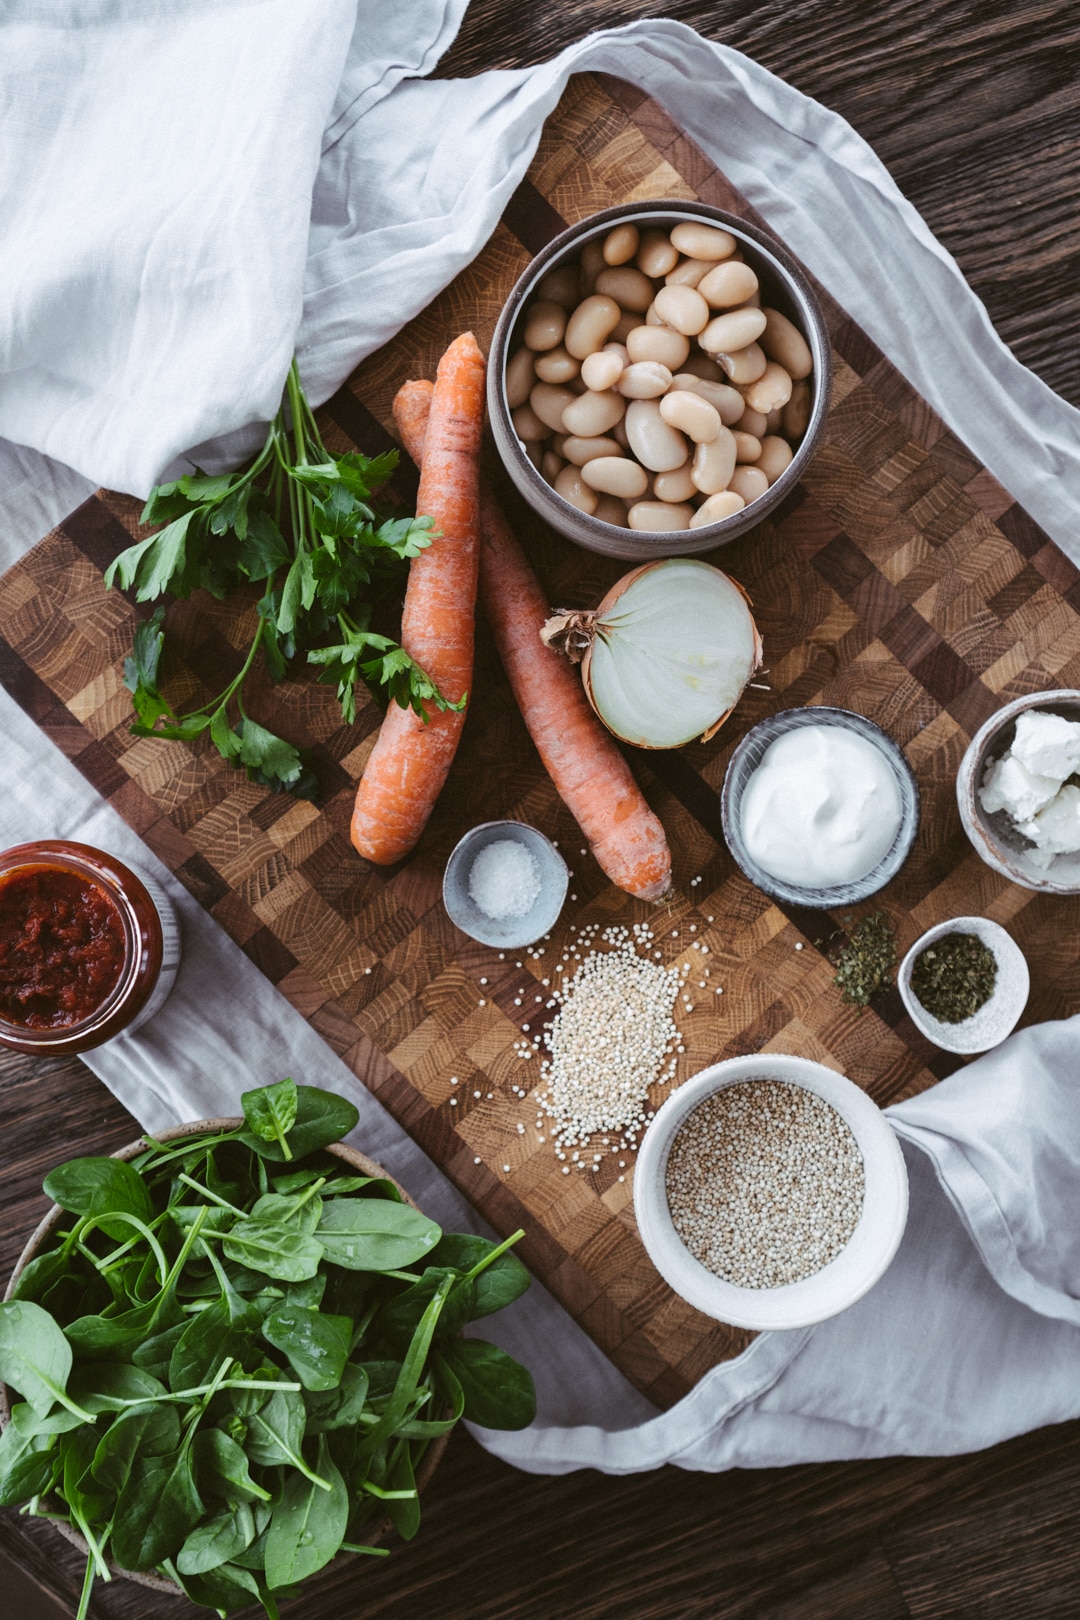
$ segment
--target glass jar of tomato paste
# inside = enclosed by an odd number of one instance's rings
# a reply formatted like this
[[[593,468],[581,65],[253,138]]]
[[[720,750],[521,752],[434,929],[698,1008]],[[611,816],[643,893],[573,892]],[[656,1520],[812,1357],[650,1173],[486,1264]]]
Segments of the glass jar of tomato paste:
[[[75,841],[39,841],[21,844],[0,854],[0,1046],[31,1054],[80,1053],[102,1045],[120,1033],[136,1030],[157,1012],[172,988],[180,962],[179,932],[173,907],[164,891],[150,878],[138,876],[115,856]]]

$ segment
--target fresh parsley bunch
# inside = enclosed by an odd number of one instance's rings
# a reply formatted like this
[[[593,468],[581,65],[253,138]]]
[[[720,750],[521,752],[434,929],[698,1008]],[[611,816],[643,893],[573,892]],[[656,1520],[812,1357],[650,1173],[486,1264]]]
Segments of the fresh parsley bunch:
[[[424,706],[461,708],[444,700],[427,674],[397,643],[369,629],[373,606],[401,577],[402,567],[434,539],[430,518],[377,516],[370,499],[398,464],[396,451],[370,458],[352,452],[333,458],[324,445],[293,361],[280,405],[259,455],[246,470],[214,477],[196,473],[153,488],[140,521],[166,525],[117,556],[105,574],[106,585],[133,588],[140,603],[204,588],[219,600],[249,582],[262,585],[253,637],[244,664],[224,690],[199,709],[178,717],[159,690],[159,668],[164,642],[164,604],[138,627],[124,673],[137,716],[134,734],[190,742],[206,731],[223,757],[246,769],[250,778],[307,798],[314,795],[314,779],[296,748],[254,721],[244,710],[242,688],[260,653],[273,680],[282,679],[289,661],[304,650],[310,663],[323,666],[319,679],[335,683],[345,721],[355,720],[357,677],[426,718]]]

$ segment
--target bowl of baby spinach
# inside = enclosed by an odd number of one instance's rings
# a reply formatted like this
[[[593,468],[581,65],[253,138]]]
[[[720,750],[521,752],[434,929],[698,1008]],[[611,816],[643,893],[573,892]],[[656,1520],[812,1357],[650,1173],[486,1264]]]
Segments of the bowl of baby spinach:
[[[536,1413],[532,1377],[500,1348],[461,1330],[522,1294],[530,1277],[505,1242],[443,1232],[378,1165],[338,1141],[359,1121],[355,1107],[338,1095],[287,1080],[243,1094],[243,1118],[199,1121],[134,1143],[113,1156],[72,1159],[51,1171],[43,1186],[55,1204],[27,1243],[0,1307],[0,1501],[50,1518],[88,1553],[79,1620],[87,1615],[93,1582],[120,1574],[226,1614],[260,1603],[271,1620],[307,1579],[340,1555],[385,1556],[378,1543],[391,1526],[409,1540],[419,1524],[419,1494],[462,1415],[489,1427],[524,1428]]]

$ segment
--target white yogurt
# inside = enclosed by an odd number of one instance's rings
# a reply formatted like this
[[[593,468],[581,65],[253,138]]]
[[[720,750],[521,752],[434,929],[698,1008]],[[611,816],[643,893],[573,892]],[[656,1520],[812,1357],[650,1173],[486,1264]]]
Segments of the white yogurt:
[[[749,855],[765,872],[782,881],[805,888],[827,888],[858,881],[882,860],[894,843],[904,815],[900,790],[888,760],[872,741],[841,725],[823,724],[795,727],[772,743],[746,785],[741,803],[741,831]]]

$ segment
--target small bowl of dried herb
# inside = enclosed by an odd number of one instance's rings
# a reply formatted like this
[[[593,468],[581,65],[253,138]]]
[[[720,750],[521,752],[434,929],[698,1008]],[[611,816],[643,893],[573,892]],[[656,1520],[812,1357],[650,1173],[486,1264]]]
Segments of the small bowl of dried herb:
[[[938,1047],[961,1055],[985,1052],[1001,1043],[1014,1029],[1026,1005],[1031,984],[1025,956],[1006,930],[986,917],[968,916],[955,918],[932,927],[917,940],[902,960],[896,981],[905,1009],[921,1032]]]

